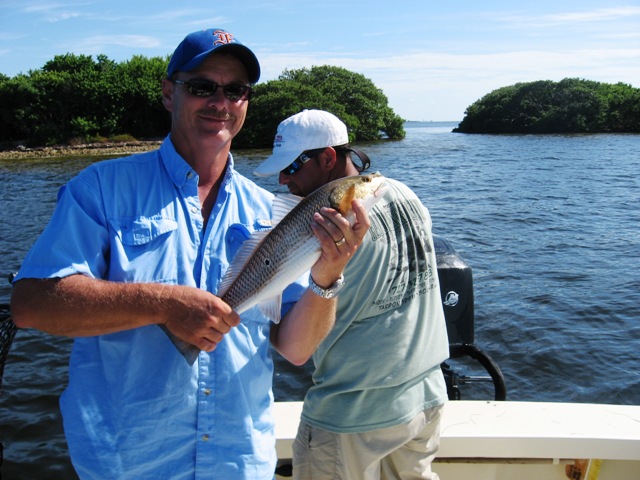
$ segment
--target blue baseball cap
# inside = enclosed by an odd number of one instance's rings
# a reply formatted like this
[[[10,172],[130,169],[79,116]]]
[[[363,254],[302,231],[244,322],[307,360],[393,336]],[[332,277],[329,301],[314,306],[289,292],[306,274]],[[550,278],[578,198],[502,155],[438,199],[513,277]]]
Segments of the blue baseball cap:
[[[260,75],[260,68],[258,60],[251,50],[245,46],[232,34],[222,29],[207,29],[188,34],[175,50],[172,56],[167,69],[167,77],[171,78],[177,71],[191,71],[198,67],[207,56],[213,52],[233,55],[243,63],[249,76],[250,83],[254,84],[258,82]]]

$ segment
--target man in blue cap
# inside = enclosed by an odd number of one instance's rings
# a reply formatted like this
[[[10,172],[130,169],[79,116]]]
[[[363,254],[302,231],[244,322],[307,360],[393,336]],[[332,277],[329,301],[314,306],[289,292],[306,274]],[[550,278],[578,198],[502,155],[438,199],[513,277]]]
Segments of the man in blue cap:
[[[235,171],[230,142],[243,126],[253,85],[259,80],[260,66],[254,54],[230,33],[218,28],[190,33],[175,50],[162,85],[162,100],[172,119],[171,131],[158,150],[93,164],[61,188],[53,218],[27,256],[13,285],[12,314],[17,325],[75,338],[70,361],[69,384],[60,401],[71,459],[80,478],[110,479],[123,478],[185,479],[202,478],[241,479],[272,478],[275,466],[275,442],[271,412],[273,363],[269,352],[269,339],[286,356],[304,355],[317,344],[318,327],[331,324],[336,302],[294,284],[284,293],[283,308],[289,311],[272,333],[270,321],[255,307],[240,316],[216,295],[221,278],[242,242],[257,230],[269,228],[273,196]],[[369,227],[365,209],[355,203],[358,222],[353,227],[333,209],[315,215],[312,226],[324,252],[310,272],[316,284],[328,289],[335,283]],[[191,344],[201,350],[193,363],[186,362],[165,332],[175,341]],[[336,241],[348,240],[337,249]]]

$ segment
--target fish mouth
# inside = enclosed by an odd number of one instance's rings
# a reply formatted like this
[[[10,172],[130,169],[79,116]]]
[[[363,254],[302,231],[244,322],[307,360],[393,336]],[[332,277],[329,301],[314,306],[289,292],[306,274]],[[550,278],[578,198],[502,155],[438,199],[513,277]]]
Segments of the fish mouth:
[[[373,196],[377,199],[382,196],[387,192],[388,188],[385,181],[383,175],[378,172],[371,174],[371,182],[379,181],[379,183],[373,192]]]
[[[383,182],[381,182],[374,192],[374,196],[377,198],[382,196],[386,193],[388,189],[387,185]]]

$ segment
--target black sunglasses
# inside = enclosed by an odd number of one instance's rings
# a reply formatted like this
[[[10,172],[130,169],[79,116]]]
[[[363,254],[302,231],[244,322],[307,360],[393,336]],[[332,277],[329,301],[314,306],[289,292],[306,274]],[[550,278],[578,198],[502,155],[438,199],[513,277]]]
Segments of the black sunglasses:
[[[222,88],[223,93],[228,100],[233,101],[249,100],[253,92],[251,86],[242,84],[234,83],[226,85],[220,85],[215,82],[202,79],[180,80],[174,79],[174,83],[186,86],[188,92],[192,95],[199,97],[209,97],[214,95],[218,88]]]
[[[321,149],[312,150],[310,151],[301,153],[290,165],[285,168],[281,170],[281,173],[288,176],[292,175],[298,172],[304,164],[313,158],[318,154],[325,150],[323,148]]]

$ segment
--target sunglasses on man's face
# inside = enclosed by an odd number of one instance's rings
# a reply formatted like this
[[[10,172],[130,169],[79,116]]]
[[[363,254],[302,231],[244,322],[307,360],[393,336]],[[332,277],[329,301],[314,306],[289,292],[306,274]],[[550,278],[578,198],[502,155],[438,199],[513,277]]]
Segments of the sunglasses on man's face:
[[[236,83],[225,85],[221,85],[211,81],[202,79],[180,80],[175,79],[173,82],[180,85],[184,85],[189,93],[194,96],[201,97],[209,97],[214,95],[218,88],[222,88],[223,93],[226,98],[231,101],[237,101],[248,100],[251,96],[253,92],[252,88],[248,85]]]
[[[285,168],[281,170],[282,174],[289,176],[299,172],[303,164],[304,164],[313,158],[325,149],[317,149],[308,152],[304,152],[289,165]]]

